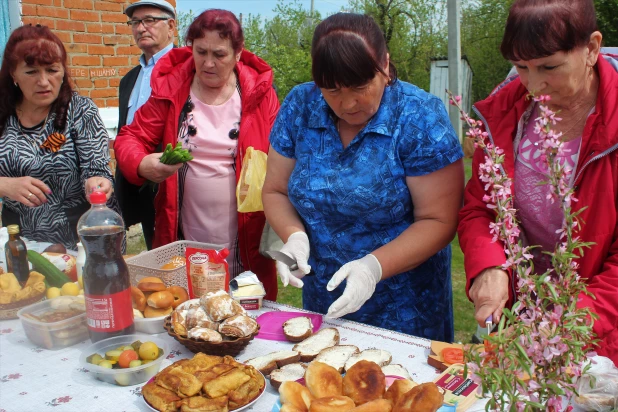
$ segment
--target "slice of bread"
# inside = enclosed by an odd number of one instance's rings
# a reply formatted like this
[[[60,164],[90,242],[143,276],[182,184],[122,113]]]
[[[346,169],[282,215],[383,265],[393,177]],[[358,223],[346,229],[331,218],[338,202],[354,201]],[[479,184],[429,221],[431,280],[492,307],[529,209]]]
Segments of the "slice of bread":
[[[293,364],[288,364],[278,369],[273,370],[270,374],[270,382],[272,386],[277,390],[283,382],[288,381],[296,381],[304,377],[307,366],[301,363],[291,363]]]
[[[300,352],[300,360],[303,362],[309,362],[315,358],[321,350],[339,344],[340,338],[339,331],[335,328],[324,328],[294,346],[292,350]]]
[[[392,356],[390,352],[384,350],[376,349],[367,349],[357,354],[354,354],[349,358],[345,364],[345,371],[349,370],[355,363],[361,360],[366,360],[371,361],[377,364],[382,367],[388,365],[392,360]]]
[[[293,342],[300,342],[307,338],[313,334],[313,325],[311,320],[309,317],[302,316],[298,317],[292,318],[283,323],[283,332],[287,340]]]
[[[298,351],[282,350],[258,357],[246,360],[244,363],[252,366],[259,370],[263,375],[269,375],[274,370],[282,367],[288,364],[299,362],[301,357]]]
[[[344,366],[350,357],[360,354],[360,351],[358,347],[353,345],[337,345],[321,350],[314,360],[320,362],[324,363],[336,369],[339,373],[343,372]]]
[[[384,366],[381,368],[383,373],[387,376],[399,376],[407,379],[412,380],[412,378],[406,368],[399,364],[391,364]]]

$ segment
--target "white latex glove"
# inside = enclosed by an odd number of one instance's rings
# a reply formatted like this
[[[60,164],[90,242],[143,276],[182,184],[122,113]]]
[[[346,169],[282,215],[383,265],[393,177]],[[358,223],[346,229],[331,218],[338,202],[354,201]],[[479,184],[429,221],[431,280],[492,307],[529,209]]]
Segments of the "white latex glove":
[[[345,264],[335,273],[327,285],[327,291],[333,291],[343,280],[347,278],[347,283],[344,291],[341,297],[334,302],[328,309],[327,318],[338,318],[350,313],[358,311],[367,300],[373,295],[377,283],[381,280],[382,274],[381,264],[374,255],[369,254],[362,258]]]
[[[282,281],[284,288],[289,284],[298,288],[302,288],[304,284],[300,279],[311,272],[311,267],[308,263],[308,261],[310,250],[309,240],[305,232],[298,231],[290,235],[287,241],[280,251],[296,260],[299,269],[291,272],[288,266],[282,262],[276,261],[276,267],[277,271]]]

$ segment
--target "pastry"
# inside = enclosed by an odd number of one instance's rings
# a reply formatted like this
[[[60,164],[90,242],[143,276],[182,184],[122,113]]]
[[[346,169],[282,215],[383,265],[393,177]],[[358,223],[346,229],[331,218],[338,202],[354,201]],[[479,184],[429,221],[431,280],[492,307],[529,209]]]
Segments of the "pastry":
[[[169,291],[165,290],[164,291],[152,292],[147,299],[148,306],[159,309],[163,309],[170,308],[174,302],[174,297]]]
[[[219,326],[219,332],[224,335],[229,336],[240,338],[246,337],[251,335],[258,330],[258,325],[256,321],[250,317],[245,315],[236,315],[231,317],[224,320]]]
[[[200,302],[202,306],[211,319],[216,322],[219,322],[232,316],[246,313],[240,304],[229,296],[225,291],[220,290],[216,292],[210,292],[200,298]]]
[[[442,406],[444,398],[443,395],[433,381],[416,386],[401,396],[399,400],[393,407],[393,412],[415,412],[419,411],[428,412],[435,412]]]
[[[352,398],[357,406],[376,399],[382,398],[385,392],[386,383],[385,382],[385,376],[379,365],[371,361],[361,360],[353,365],[346,373],[343,379],[343,394]]]
[[[345,396],[330,396],[313,400],[310,405],[309,412],[345,412],[350,410],[355,407],[354,401],[350,398]]]
[[[177,403],[181,412],[228,412],[228,400],[227,396],[223,396],[211,399],[199,396],[196,396],[183,399]]]
[[[339,372],[335,368],[320,362],[314,361],[309,364],[305,373],[305,383],[312,395],[316,398],[339,396],[343,394],[342,383],[342,378]]]
[[[378,399],[366,403],[355,408],[350,410],[349,412],[392,412],[392,401],[385,399]],[[423,412],[425,411],[419,410],[415,412]]]
[[[138,310],[139,311],[143,312],[145,310],[146,306],[146,299],[142,291],[136,287],[132,286],[131,287],[131,292],[132,302],[133,308]]]
[[[206,395],[211,398],[226,395],[231,391],[235,390],[241,386],[241,385],[250,380],[250,376],[244,373],[242,370],[232,367],[233,369],[203,384],[203,390]]]
[[[157,375],[155,379],[156,384],[164,388],[174,392],[181,397],[190,397],[199,393],[202,388],[202,383],[193,375],[182,370],[181,366],[177,366],[170,369],[167,368]]]
[[[182,399],[174,392],[157,385],[153,380],[142,387],[141,392],[145,400],[153,407],[159,411],[164,412],[173,412],[177,411],[176,402]]]
[[[223,340],[222,335],[218,332],[214,330],[207,328],[201,328],[197,327],[199,328],[194,328],[188,331],[188,337],[195,339],[209,342],[214,343],[221,343]]]
[[[171,314],[173,310],[171,307],[159,309],[151,307],[152,306],[147,305],[144,311],[144,317],[147,318],[151,318],[162,317],[167,316]]]
[[[175,333],[181,336],[187,336],[186,320],[185,317],[188,311],[185,310],[181,311],[175,310],[172,314],[171,318],[171,322],[173,329]]]
[[[138,283],[137,288],[144,292],[151,292],[162,291],[166,289],[165,285],[161,279],[156,277],[148,277],[141,279]]]
[[[189,298],[187,291],[185,288],[178,286],[170,286],[167,290],[171,293],[174,299],[173,304],[172,302],[172,307],[175,308],[179,305],[187,301]]]
[[[288,404],[304,412],[308,411],[311,403],[314,398],[306,387],[296,382],[290,381],[286,381],[279,387],[280,400],[282,404]]]
[[[197,327],[202,328],[207,328],[215,330],[218,330],[219,326],[219,322],[214,322],[206,312],[203,307],[199,306],[188,310],[185,318],[186,320],[186,328],[189,330]]]
[[[417,383],[407,379],[400,379],[394,381],[385,393],[384,398],[389,400],[395,405],[403,395],[409,391],[413,388],[418,385]]]

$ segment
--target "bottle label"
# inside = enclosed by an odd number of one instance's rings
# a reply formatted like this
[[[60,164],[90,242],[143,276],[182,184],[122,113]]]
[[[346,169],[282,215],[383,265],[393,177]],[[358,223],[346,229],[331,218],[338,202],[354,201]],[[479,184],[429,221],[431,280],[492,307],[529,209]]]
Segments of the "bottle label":
[[[86,294],[85,299],[87,315],[87,323],[90,330],[97,332],[113,332],[122,330],[133,324],[133,313],[130,289],[125,290],[114,294],[106,295],[94,295]]]

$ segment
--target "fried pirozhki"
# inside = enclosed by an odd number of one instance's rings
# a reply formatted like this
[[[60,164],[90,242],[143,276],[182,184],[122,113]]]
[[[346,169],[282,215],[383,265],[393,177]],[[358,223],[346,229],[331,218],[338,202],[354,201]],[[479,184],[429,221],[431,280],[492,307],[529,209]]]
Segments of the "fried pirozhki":
[[[203,391],[208,397],[213,398],[225,395],[229,392],[234,390],[241,386],[244,383],[250,380],[250,377],[242,371],[236,368],[214,379],[203,384]]]
[[[361,360],[353,365],[347,372],[343,380],[343,395],[352,398],[357,406],[376,399],[382,398],[385,392],[386,387],[385,376],[379,365],[371,361]]]
[[[177,411],[176,402],[182,399],[174,392],[158,385],[154,382],[149,382],[142,388],[141,392],[145,400],[153,407],[162,412],[173,412]]]

